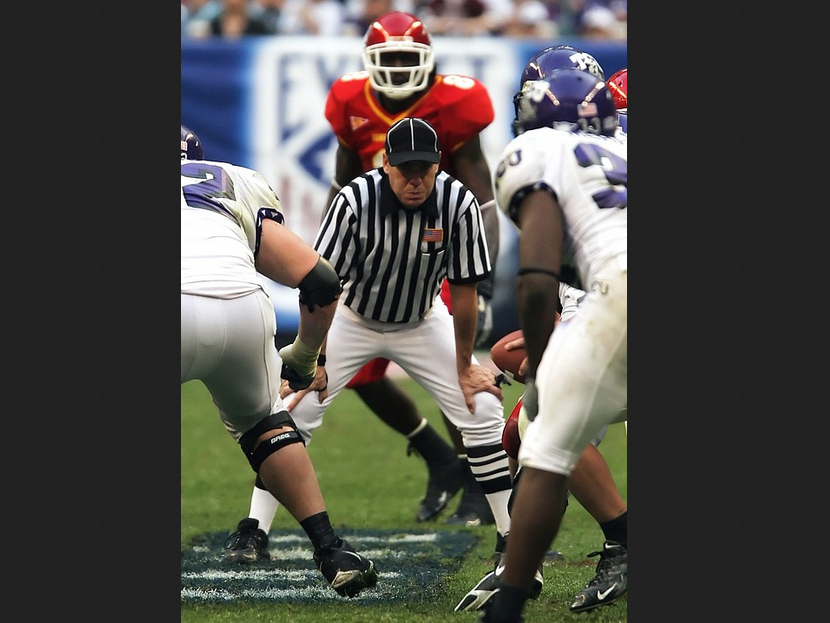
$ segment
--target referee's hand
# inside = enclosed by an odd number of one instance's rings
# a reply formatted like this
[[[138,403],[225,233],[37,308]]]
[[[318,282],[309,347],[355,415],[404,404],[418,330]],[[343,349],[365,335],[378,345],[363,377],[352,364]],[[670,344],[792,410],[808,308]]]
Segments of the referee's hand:
[[[318,365],[316,369],[316,374],[314,379],[310,385],[305,389],[294,392],[290,387],[288,381],[283,378],[280,388],[280,398],[284,400],[288,397],[290,397],[285,406],[289,412],[310,392],[317,392],[318,396],[318,400],[321,404],[328,395],[328,377],[324,366]]]
[[[474,414],[475,410],[475,404],[474,395],[479,392],[485,391],[494,395],[503,401],[503,393],[496,381],[496,376],[493,371],[480,365],[472,364],[464,371],[459,374],[459,381],[469,412]]]

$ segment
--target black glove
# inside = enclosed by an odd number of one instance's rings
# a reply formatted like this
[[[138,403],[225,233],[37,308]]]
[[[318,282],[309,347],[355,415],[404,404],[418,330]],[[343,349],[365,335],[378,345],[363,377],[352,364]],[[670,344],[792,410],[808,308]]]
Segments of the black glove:
[[[309,376],[302,375],[293,368],[284,363],[283,362],[281,372],[281,378],[287,380],[290,388],[295,391],[302,390],[308,388],[315,378],[316,374],[316,368]]]

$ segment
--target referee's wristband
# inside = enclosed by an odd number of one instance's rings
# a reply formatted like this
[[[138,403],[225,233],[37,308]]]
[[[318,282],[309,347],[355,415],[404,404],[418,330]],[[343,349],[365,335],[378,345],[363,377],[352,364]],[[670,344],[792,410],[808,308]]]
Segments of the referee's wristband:
[[[319,366],[325,366],[326,364],[326,355],[322,353],[318,355],[317,364]]]

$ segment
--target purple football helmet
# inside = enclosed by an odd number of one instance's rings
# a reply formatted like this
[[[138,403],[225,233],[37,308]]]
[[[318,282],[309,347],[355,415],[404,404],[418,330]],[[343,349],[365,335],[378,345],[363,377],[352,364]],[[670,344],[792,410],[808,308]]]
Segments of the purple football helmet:
[[[181,160],[203,160],[204,158],[202,143],[192,130],[181,124]]]
[[[514,135],[518,135],[521,129],[517,126],[519,109],[523,92],[523,88],[527,82],[544,79],[551,72],[561,69],[577,69],[589,72],[600,80],[604,80],[604,71],[596,59],[590,54],[569,45],[560,45],[543,49],[532,56],[523,69],[519,89],[513,96],[514,111],[513,130]]]
[[[517,110],[517,116],[513,130],[518,134],[528,130],[544,127],[564,128],[609,136],[614,136],[617,126],[617,111],[612,95],[605,82],[591,73],[577,69],[559,69],[550,73],[542,80],[527,81],[523,87]]]
[[[572,68],[584,70],[595,75],[601,80],[605,79],[604,72],[597,60],[590,54],[569,45],[561,45],[553,47],[549,47],[535,54],[524,67],[521,77],[520,88],[529,80],[537,80],[545,78],[549,73],[555,70]]]

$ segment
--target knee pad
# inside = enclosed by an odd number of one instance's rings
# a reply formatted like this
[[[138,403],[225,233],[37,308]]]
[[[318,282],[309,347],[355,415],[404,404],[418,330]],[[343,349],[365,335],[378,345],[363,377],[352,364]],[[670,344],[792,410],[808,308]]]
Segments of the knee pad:
[[[243,434],[239,443],[254,472],[258,474],[262,463],[268,456],[284,447],[293,443],[304,443],[303,439],[297,430],[296,424],[287,411],[281,411],[260,421],[254,428]],[[287,426],[293,429],[276,434],[271,438],[264,441],[254,448],[257,438],[264,433],[273,430]]]

